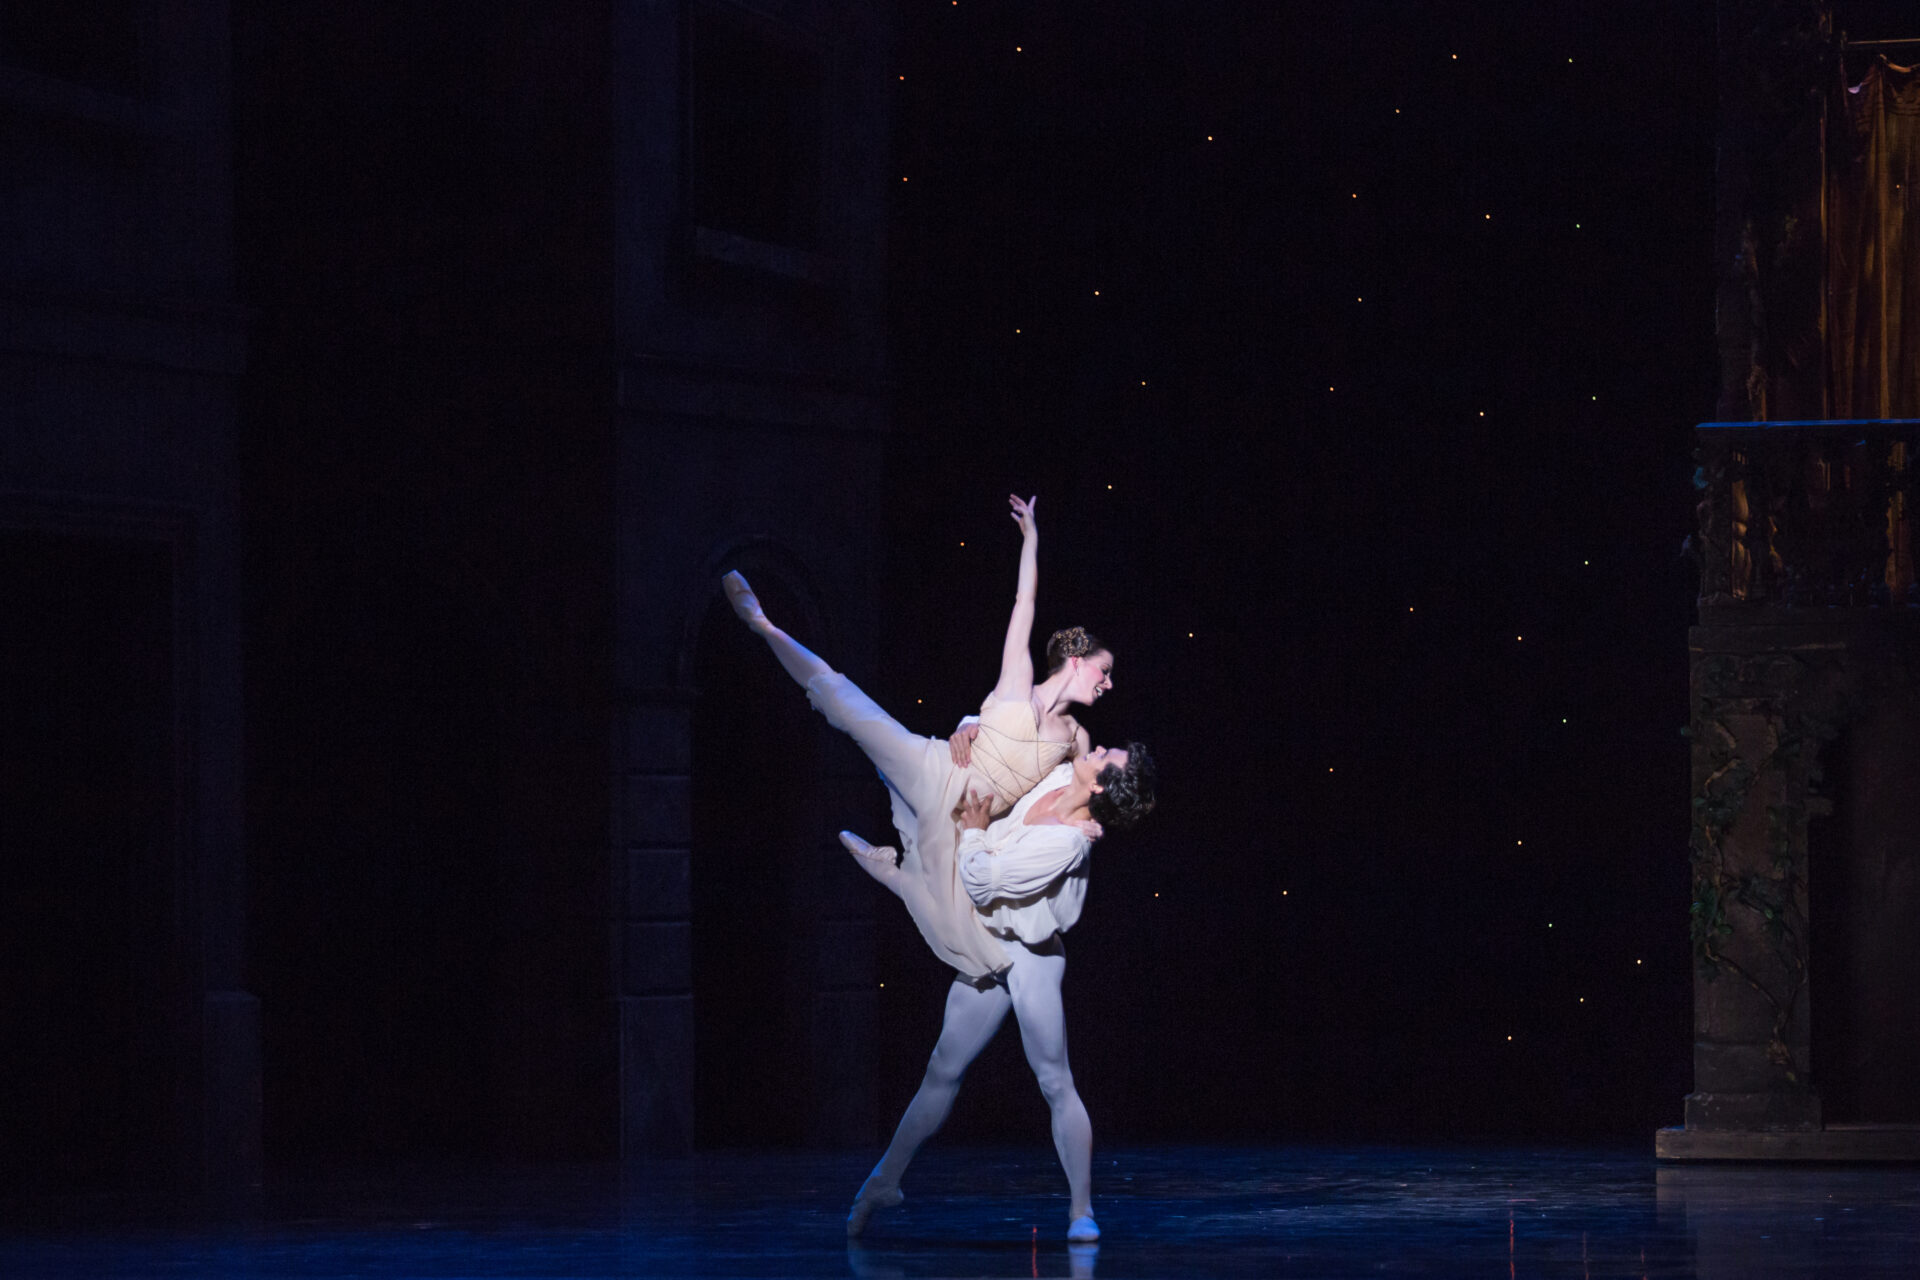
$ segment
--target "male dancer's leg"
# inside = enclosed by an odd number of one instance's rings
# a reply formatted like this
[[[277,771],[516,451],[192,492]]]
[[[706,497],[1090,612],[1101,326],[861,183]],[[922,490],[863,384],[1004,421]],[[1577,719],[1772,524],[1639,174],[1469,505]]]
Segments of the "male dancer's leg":
[[[1074,1083],[1068,1061],[1061,988],[1065,966],[1065,953],[1056,938],[1034,949],[1010,940],[1005,947],[1013,962],[1006,977],[1026,1056],[1051,1111],[1052,1136],[1070,1187],[1070,1221],[1091,1216],[1090,1194],[1091,1123]]]
[[[981,986],[957,979],[949,986],[942,1029],[919,1089],[900,1120],[887,1151],[863,1185],[848,1220],[848,1234],[858,1234],[875,1207],[899,1202],[898,1183],[918,1149],[941,1125],[949,1114],[965,1071],[996,1032],[1013,1002],[1006,987],[997,981]]]

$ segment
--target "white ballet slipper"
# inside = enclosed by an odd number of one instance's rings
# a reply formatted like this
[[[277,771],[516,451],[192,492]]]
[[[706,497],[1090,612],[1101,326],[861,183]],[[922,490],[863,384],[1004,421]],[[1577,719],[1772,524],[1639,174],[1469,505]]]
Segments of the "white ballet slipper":
[[[871,1177],[853,1205],[846,1219],[846,1231],[848,1236],[853,1237],[861,1234],[875,1209],[895,1207],[904,1201],[904,1193],[896,1186],[871,1188]]]
[[[721,584],[731,607],[738,617],[750,626],[765,624],[766,618],[759,602],[743,575],[736,571],[730,571],[721,577]]]
[[[892,882],[900,874],[897,862],[898,851],[892,846],[874,846],[852,832],[842,830],[838,835],[841,844],[855,856],[860,866],[875,879],[891,887]]]
[[[1092,1243],[1100,1238],[1100,1231],[1092,1215],[1088,1214],[1075,1218],[1070,1224],[1067,1235],[1068,1242],[1078,1244]]]

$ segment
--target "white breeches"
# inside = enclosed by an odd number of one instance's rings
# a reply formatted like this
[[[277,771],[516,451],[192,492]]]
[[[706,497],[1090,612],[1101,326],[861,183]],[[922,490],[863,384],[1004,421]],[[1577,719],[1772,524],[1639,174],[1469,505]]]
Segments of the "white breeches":
[[[920,1088],[901,1120],[889,1148],[869,1180],[871,1186],[895,1186],[920,1145],[937,1130],[949,1112],[965,1072],[998,1029],[1010,1008],[1015,1013],[1026,1057],[1050,1109],[1054,1142],[1069,1184],[1071,1218],[1090,1212],[1091,1126],[1069,1069],[1061,989],[1065,966],[1065,954],[1056,937],[1033,948],[1012,939],[1001,940],[1012,965],[998,978],[980,984],[958,979],[949,987],[942,1029]]]

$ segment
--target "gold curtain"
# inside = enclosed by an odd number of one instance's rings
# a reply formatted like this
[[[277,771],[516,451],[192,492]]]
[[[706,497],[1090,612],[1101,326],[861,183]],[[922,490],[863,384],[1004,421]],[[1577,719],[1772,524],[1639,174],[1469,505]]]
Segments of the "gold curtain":
[[[1827,205],[1829,416],[1835,418],[1920,418],[1920,235],[1909,237],[1920,193],[1920,71],[1891,64],[1881,55],[1858,85],[1843,89],[1830,116]]]

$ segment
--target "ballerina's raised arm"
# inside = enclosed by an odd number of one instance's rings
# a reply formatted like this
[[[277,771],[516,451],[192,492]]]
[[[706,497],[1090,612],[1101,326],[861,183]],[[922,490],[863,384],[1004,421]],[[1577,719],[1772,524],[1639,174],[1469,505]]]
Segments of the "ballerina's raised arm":
[[[1012,514],[1023,535],[1014,603],[1005,635],[999,680],[983,704],[983,710],[1007,702],[1026,702],[1032,706],[1036,726],[1042,737],[1070,743],[1070,756],[1077,757],[1088,751],[1088,732],[1064,709],[1071,704],[1088,705],[1112,688],[1113,654],[1092,635],[1077,627],[1054,633],[1048,645],[1049,670],[1046,679],[1035,684],[1030,645],[1037,593],[1037,542],[1036,499],[1023,500],[1011,495]],[[968,717],[948,740],[953,764],[963,768],[971,765],[973,745],[981,729],[976,719]]]
[[[1015,599],[1005,635],[999,679],[987,701],[1031,699],[1033,690],[1033,668],[1030,645],[1037,591],[1037,524],[1035,514],[1037,496],[1024,500],[1010,494],[1012,517],[1021,530],[1023,538],[1018,568]]]

